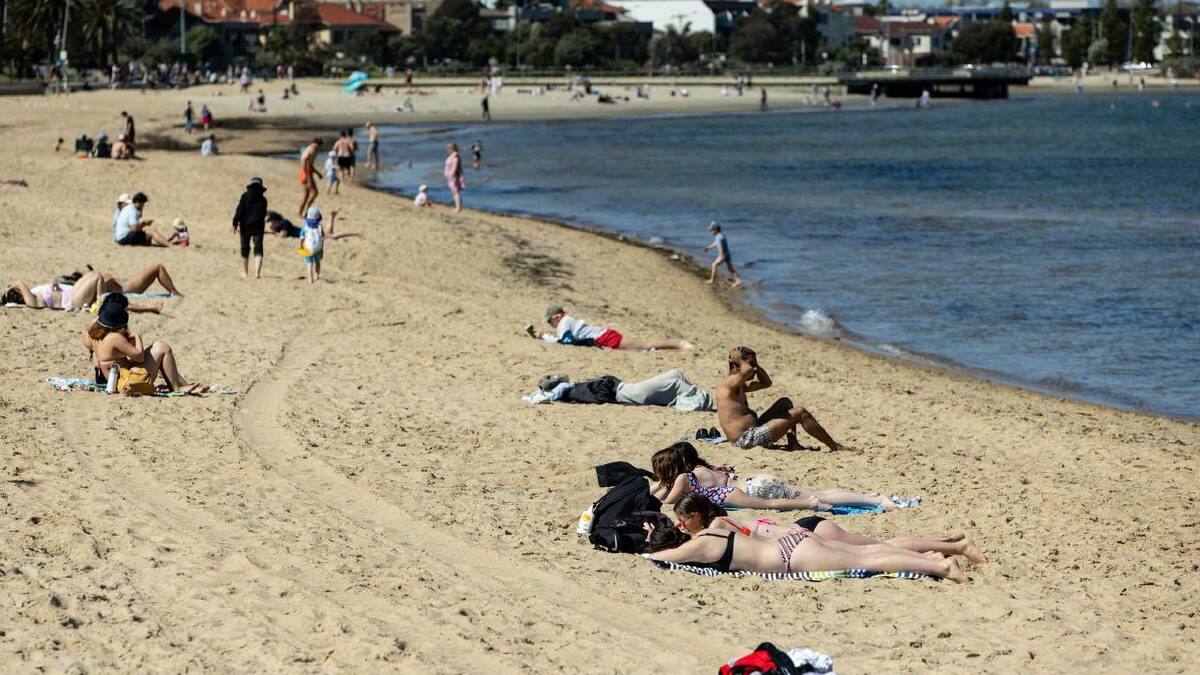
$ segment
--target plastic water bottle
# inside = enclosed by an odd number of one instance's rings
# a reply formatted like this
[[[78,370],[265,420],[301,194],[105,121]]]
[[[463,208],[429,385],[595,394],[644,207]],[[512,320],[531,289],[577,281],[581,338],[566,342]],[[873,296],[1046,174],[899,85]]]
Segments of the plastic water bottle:
[[[115,363],[110,366],[107,378],[106,387],[106,394],[113,394],[117,393],[117,384],[119,377],[119,366]]]
[[[581,513],[577,529],[577,533],[583,535],[590,534],[593,525],[594,505],[593,505]]]

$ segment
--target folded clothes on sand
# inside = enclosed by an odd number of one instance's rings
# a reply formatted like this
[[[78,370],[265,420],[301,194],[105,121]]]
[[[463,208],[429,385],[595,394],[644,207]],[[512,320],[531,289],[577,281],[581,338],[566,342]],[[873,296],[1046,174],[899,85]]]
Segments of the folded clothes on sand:
[[[648,559],[655,566],[665,570],[687,572],[707,577],[726,576],[735,578],[748,577],[757,577],[767,580],[810,581],[815,582],[836,579],[895,578],[902,579],[922,580],[927,579],[938,580],[934,577],[916,572],[883,572],[859,569],[812,572],[771,573],[742,571],[723,572],[705,567]]]

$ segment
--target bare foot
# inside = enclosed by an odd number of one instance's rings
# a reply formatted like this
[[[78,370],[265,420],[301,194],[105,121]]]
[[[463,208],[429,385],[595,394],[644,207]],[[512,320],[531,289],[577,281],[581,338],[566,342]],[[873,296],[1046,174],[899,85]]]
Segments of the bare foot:
[[[710,279],[706,281],[707,284],[711,285],[714,283],[714,279]]]
[[[894,510],[900,508],[900,507],[893,502],[890,498],[885,497],[881,497],[880,506],[886,511]]]
[[[980,564],[988,562],[986,557],[975,545],[968,537],[961,540],[962,545],[961,554],[973,563]]]
[[[164,308],[164,303],[160,301],[152,304],[151,306],[151,310],[153,313],[160,314]]]
[[[687,341],[681,341],[679,349],[684,350],[695,350],[695,346],[691,343]]]
[[[863,450],[850,446],[848,446],[835,442],[833,446],[829,447],[831,451],[843,452],[847,452],[855,454],[861,454]]]
[[[742,281],[740,279],[735,281],[732,285],[732,287],[738,287],[742,285]]]
[[[968,578],[958,565],[956,561],[952,558],[947,558],[946,562],[948,566],[948,570],[944,577],[956,583],[964,583],[968,581]]]

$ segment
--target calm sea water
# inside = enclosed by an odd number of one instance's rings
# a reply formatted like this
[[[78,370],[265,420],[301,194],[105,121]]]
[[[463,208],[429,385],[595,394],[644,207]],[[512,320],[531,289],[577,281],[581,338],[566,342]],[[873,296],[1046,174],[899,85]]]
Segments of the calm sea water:
[[[1158,94],[1159,108],[1148,94],[1062,96],[937,105],[932,110],[893,109],[387,129],[383,136],[384,161],[393,165],[375,178],[378,185],[406,193],[427,182],[436,201],[450,198],[440,175],[443,143],[483,141],[482,167],[467,171],[467,205],[491,210],[545,216],[663,242],[703,261],[709,220],[722,222],[754,303],[780,322],[823,336],[840,335],[870,349],[922,361],[958,365],[1071,396],[1182,417],[1200,418],[1200,95]]]

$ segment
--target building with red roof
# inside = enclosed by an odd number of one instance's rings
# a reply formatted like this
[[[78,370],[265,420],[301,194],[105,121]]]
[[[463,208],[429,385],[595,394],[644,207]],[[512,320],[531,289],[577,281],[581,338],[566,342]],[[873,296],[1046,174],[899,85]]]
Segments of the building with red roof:
[[[267,35],[272,29],[300,22],[314,26],[316,42],[337,50],[353,37],[362,33],[381,34],[396,34],[403,31],[385,19],[385,9],[379,4],[358,3],[362,6],[356,10],[350,3],[330,2],[299,3],[286,0],[159,0],[159,15],[152,20],[148,33],[173,37],[177,34],[182,6],[185,28],[205,24],[217,30],[229,53],[236,61],[249,60],[265,41]]]

